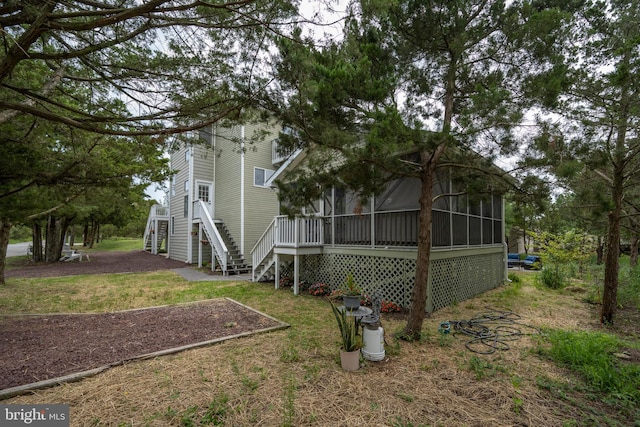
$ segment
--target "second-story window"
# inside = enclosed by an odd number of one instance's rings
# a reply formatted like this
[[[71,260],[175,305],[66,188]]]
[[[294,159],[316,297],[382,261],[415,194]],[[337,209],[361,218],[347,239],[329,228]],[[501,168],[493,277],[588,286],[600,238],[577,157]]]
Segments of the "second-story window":
[[[268,180],[275,172],[274,170],[267,169],[256,167],[254,167],[254,186],[265,187],[265,185]]]

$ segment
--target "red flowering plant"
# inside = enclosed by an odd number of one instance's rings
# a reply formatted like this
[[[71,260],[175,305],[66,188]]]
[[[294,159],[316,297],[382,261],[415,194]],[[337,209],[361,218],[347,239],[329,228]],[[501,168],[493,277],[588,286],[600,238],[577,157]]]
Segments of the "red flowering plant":
[[[330,287],[328,284],[324,283],[315,283],[309,286],[309,293],[312,295],[317,296],[321,296],[330,295],[331,291]]]
[[[399,312],[401,311],[401,308],[396,304],[390,301],[385,301],[384,299],[381,303],[381,307],[380,311],[384,313],[388,313]]]

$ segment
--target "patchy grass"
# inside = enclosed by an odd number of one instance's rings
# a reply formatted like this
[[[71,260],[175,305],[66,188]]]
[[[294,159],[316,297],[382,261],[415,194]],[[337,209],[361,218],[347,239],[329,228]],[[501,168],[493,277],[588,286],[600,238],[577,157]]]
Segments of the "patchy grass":
[[[166,271],[140,273],[99,275],[88,275],[25,279],[8,279],[5,286],[0,287],[0,312],[7,314],[34,313],[60,313],[105,312],[162,305],[197,300],[198,298],[183,297],[183,292],[188,292],[190,284],[175,273]]]
[[[114,238],[103,240],[99,243],[94,245],[93,249],[89,250],[77,244],[73,246],[76,249],[81,249],[88,252],[108,252],[142,250],[143,246],[143,242],[142,238]],[[19,256],[7,258],[5,261],[5,265],[7,268],[23,266],[31,261],[31,256],[25,255],[23,256]]]
[[[187,282],[170,272],[117,275],[81,276],[52,279],[11,280],[0,291],[1,312],[87,312],[125,309],[227,296],[291,324],[288,330],[243,338],[163,357],[126,364],[84,380],[9,399],[1,403],[32,403],[55,402],[71,404],[72,425],[145,425],[324,426],[328,425],[449,426],[472,425],[510,426],[515,425],[556,426],[625,426],[640,422],[639,410],[607,392],[592,388],[579,370],[538,350],[552,348],[552,338],[526,334],[508,343],[510,349],[483,356],[464,347],[469,338],[458,334],[443,336],[437,331],[442,321],[469,319],[490,308],[509,310],[519,315],[519,323],[557,331],[598,331],[598,310],[582,301],[583,295],[534,286],[535,273],[525,272],[518,275],[521,280],[432,314],[425,320],[421,342],[396,341],[394,334],[405,322],[402,314],[384,315],[386,359],[377,363],[363,360],[360,371],[345,374],[340,367],[338,348],[339,336],[327,299],[306,295],[294,296],[289,289],[274,290],[272,284],[240,282]]]
[[[587,331],[573,331],[553,330],[547,332],[547,340],[550,344],[550,348],[541,350],[542,354],[580,374],[584,379],[587,387],[594,393],[603,393],[610,399],[619,401],[623,403],[627,401],[635,405],[640,404],[640,365],[632,363],[627,363],[622,359],[617,358],[614,354],[621,353],[631,345],[614,335],[605,332]],[[632,345],[637,349],[640,347],[637,343]]]
[[[95,244],[92,250],[95,251],[123,251],[142,250],[143,246],[143,238],[129,238],[113,237],[115,238],[105,239],[99,243]]]

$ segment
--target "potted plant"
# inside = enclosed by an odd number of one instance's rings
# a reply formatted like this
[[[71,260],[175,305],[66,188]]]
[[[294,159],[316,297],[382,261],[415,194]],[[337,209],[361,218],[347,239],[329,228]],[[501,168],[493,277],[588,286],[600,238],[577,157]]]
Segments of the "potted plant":
[[[360,349],[362,345],[361,337],[357,333],[357,326],[354,318],[347,316],[347,311],[337,307],[334,303],[330,301],[333,313],[337,322],[341,337],[341,346],[340,350],[341,358],[341,365],[344,371],[354,371],[359,369],[360,353]]]
[[[362,295],[362,292],[360,288],[355,282],[352,273],[349,273],[346,278],[346,280],[342,287],[343,301],[345,308],[350,311],[354,311],[359,309]]]

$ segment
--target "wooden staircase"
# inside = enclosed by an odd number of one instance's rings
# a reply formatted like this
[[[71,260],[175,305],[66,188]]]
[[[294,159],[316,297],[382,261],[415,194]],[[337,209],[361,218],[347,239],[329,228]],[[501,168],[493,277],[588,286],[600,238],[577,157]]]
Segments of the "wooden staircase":
[[[270,281],[274,280],[275,274],[275,256],[273,250],[267,257],[263,259],[261,263],[253,271],[253,275],[252,280],[257,281]]]
[[[251,266],[247,264],[245,260],[226,225],[222,221],[214,220],[214,224],[220,235],[228,251],[227,254],[227,265],[226,274],[241,274],[251,272]]]
[[[151,207],[143,238],[143,250],[148,251],[155,255],[157,255],[162,248],[162,245],[164,241],[164,250],[167,250],[168,233],[169,221],[168,208],[160,205],[155,205]]]
[[[156,247],[158,251],[163,247],[162,243],[167,241],[168,227],[168,221],[158,221],[158,229],[152,230],[147,236],[145,242],[144,251],[152,251],[153,245],[153,239],[156,238]],[[166,251],[166,242],[164,248]]]
[[[217,262],[216,268],[225,275],[246,273],[251,271],[251,267],[246,263],[231,234],[225,224],[220,220],[214,220],[211,216],[207,206],[201,201],[194,202],[194,221],[198,223],[205,235]]]

